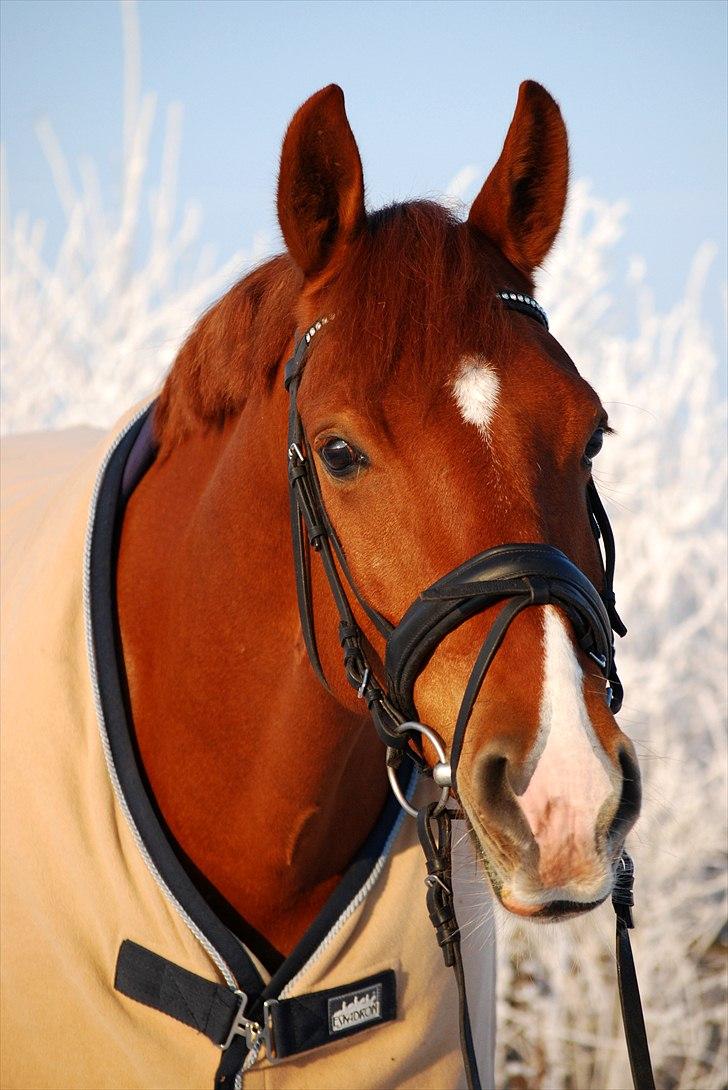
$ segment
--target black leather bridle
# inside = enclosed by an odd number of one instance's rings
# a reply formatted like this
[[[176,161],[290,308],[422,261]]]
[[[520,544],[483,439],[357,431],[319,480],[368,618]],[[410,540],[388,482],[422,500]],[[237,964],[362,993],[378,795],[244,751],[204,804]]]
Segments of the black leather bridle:
[[[461,1042],[469,1090],[480,1090],[467,1005],[458,926],[454,911],[450,854],[451,821],[463,813],[445,807],[450,787],[454,785],[465,732],[488,669],[514,617],[528,607],[552,604],[561,607],[571,621],[580,647],[596,662],[605,678],[605,698],[615,714],[621,706],[623,690],[616,671],[613,635],[627,632],[616,610],[613,587],[615,547],[610,523],[592,480],[586,490],[591,531],[603,545],[603,589],[600,594],[580,569],[559,549],[543,543],[504,544],[480,553],[436,581],[419,595],[398,623],[392,624],[365,599],[354,581],[344,551],[326,511],[311,450],[296,402],[310,344],[329,321],[324,316],[301,336],[285,369],[285,386],[289,396],[288,465],[291,523],[297,595],[303,637],[312,666],[322,684],[328,688],[317,646],[312,609],[310,567],[312,550],[320,557],[339,616],[339,635],[347,680],[367,704],[377,733],[385,745],[389,780],[405,810],[417,817],[418,831],[427,862],[427,906],[447,965],[454,967],[458,983]],[[478,653],[461,701],[448,762],[442,742],[433,730],[419,722],[413,691],[417,680],[442,640],[463,622],[499,602],[504,602]],[[655,1090],[630,941],[633,865],[625,851],[616,866],[612,898],[617,916],[617,962],[623,1018],[635,1090]],[[415,812],[403,795],[394,772],[406,754],[441,787],[440,800]],[[378,679],[367,657],[364,634],[356,621],[343,580],[385,642],[384,679]],[[530,296],[512,292],[497,293],[503,304],[549,327],[544,311]],[[430,771],[413,737],[424,734],[435,746],[439,761]]]

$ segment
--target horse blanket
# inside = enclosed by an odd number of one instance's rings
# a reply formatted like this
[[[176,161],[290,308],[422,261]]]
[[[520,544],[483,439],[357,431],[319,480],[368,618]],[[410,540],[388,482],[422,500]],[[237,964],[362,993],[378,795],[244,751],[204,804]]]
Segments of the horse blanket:
[[[413,823],[391,803],[308,933],[272,977],[216,915],[176,856],[145,785],[135,753],[114,604],[115,551],[125,500],[153,458],[149,411],[143,407],[121,422],[109,436],[88,428],[8,439],[3,460],[3,694],[2,829],[4,848],[2,920],[3,937],[2,1086],[6,1088],[161,1090],[246,1088],[340,1090],[439,1090],[466,1086],[458,1041],[457,996],[452,972],[444,966],[425,907],[424,867]],[[464,951],[482,1084],[493,1087],[495,944],[481,929]],[[246,994],[245,1016],[260,1020],[266,998],[276,1033],[275,1056],[230,1032]],[[472,901],[459,909],[464,925],[474,912]],[[477,912],[488,912],[484,887]]]

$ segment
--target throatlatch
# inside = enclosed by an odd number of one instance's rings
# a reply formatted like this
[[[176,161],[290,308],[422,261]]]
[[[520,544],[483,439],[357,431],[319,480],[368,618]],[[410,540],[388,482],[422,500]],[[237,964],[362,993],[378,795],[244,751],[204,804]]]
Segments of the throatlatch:
[[[446,964],[455,970],[459,995],[461,1043],[469,1090],[481,1090],[468,1011],[458,928],[453,899],[450,853],[452,820],[465,816],[446,807],[450,788],[456,785],[457,768],[467,726],[484,679],[512,621],[526,608],[554,603],[568,615],[580,647],[599,667],[605,679],[605,700],[615,714],[621,706],[623,691],[615,665],[613,633],[627,634],[616,608],[614,591],[615,545],[610,523],[592,480],[587,487],[587,505],[592,532],[603,547],[603,588],[601,594],[562,551],[544,543],[503,544],[474,556],[424,590],[396,625],[376,610],[359,591],[323,501],[314,461],[296,402],[310,343],[330,320],[324,316],[304,333],[285,369],[285,387],[289,394],[288,463],[291,526],[297,595],[303,637],[312,666],[322,684],[328,688],[317,647],[312,608],[310,572],[311,552],[319,554],[339,616],[339,635],[347,680],[367,706],[378,734],[385,746],[389,780],[403,807],[417,819],[419,836],[427,862],[427,905]],[[419,720],[414,698],[415,682],[444,638],[464,622],[498,602],[504,602],[476,657],[459,709],[449,760],[439,735]],[[617,958],[619,987],[628,1051],[636,1090],[654,1090],[648,1045],[630,945],[633,863],[625,851],[616,868],[613,902],[617,916]],[[402,795],[395,772],[405,753],[441,787],[440,799],[417,812]],[[379,680],[366,656],[364,635],[353,613],[340,571],[356,601],[385,641],[385,679]],[[545,312],[530,296],[507,291],[496,293],[506,307],[527,315],[548,329]],[[435,747],[439,762],[430,771],[413,736],[425,735]]]

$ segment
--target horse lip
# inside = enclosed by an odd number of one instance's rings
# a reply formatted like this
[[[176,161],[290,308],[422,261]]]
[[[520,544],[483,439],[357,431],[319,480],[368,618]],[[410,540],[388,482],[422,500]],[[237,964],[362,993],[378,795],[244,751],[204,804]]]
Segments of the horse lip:
[[[561,921],[581,915],[598,907],[606,900],[608,893],[596,900],[588,902],[581,902],[562,899],[549,902],[540,906],[523,904],[516,902],[508,902],[507,898],[500,897],[501,903],[506,910],[515,915],[539,922],[546,922]]]
[[[600,906],[607,899],[608,893],[593,902],[578,902],[567,900],[559,900],[548,903],[534,915],[539,919],[567,919],[590,911]]]

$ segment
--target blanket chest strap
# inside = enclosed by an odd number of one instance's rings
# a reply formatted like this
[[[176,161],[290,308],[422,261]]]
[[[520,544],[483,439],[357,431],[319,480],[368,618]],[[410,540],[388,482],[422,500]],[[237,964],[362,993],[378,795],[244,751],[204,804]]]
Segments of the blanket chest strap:
[[[390,969],[354,982],[290,998],[266,998],[265,993],[251,1000],[244,992],[210,981],[175,964],[130,940],[124,940],[119,950],[114,983],[115,989],[128,997],[168,1015],[200,1032],[223,1050],[223,1067],[228,1070],[242,1063],[248,1051],[264,1045],[268,1059],[283,1059],[349,1036],[396,1018],[396,979],[394,971]]]

